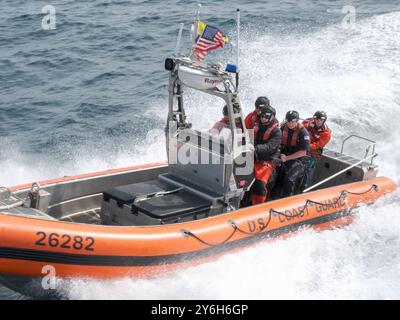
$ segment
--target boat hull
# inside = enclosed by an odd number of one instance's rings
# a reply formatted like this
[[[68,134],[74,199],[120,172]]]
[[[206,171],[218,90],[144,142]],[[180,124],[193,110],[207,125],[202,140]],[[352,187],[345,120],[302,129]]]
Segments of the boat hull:
[[[196,221],[168,225],[137,227],[121,227],[72,223],[9,215],[0,215],[0,273],[36,276],[42,276],[41,268],[47,264],[55,264],[58,275],[63,277],[90,276],[105,278],[129,275],[136,276],[151,274],[166,265],[175,266],[209,257],[218,252],[225,252],[237,247],[241,247],[264,238],[274,237],[291,232],[305,225],[321,225],[349,215],[362,203],[371,204],[383,195],[394,190],[396,186],[392,180],[385,178],[379,178],[372,181],[365,181],[286,198]],[[343,190],[348,191],[345,196],[340,197]]]
[[[22,286],[6,282],[17,277],[24,280],[17,283],[25,283],[22,288],[31,288],[29,279],[38,284],[52,271],[54,276],[60,278],[85,278],[108,279],[125,277],[140,278],[156,276],[216,259],[221,255],[239,250],[266,240],[289,236],[304,226],[312,226],[319,229],[324,229],[349,223],[355,210],[362,204],[372,204],[379,198],[397,189],[395,182],[387,178],[379,178],[372,180],[352,183],[285,198],[199,220],[175,224],[151,226],[112,226],[85,224],[0,213],[0,281],[13,288]],[[65,178],[60,181],[52,180],[47,183],[60,188],[62,184],[75,183],[79,180],[111,175],[109,171],[105,173]],[[135,168],[133,171],[149,170],[149,166]],[[13,188],[17,192],[27,187],[27,185]],[[111,174],[122,174],[125,170],[119,170]],[[156,169],[166,165],[156,164]],[[132,172],[132,168],[127,168],[125,172]]]

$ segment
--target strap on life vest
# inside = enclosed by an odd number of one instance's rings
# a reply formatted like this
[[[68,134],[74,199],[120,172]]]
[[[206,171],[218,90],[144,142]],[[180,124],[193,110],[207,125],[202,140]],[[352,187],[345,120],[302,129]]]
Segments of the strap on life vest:
[[[254,128],[254,127],[259,121],[259,119],[258,115],[256,111],[253,111],[253,112],[250,118],[250,127],[253,128]]]
[[[298,125],[293,134],[289,145],[293,147],[297,145],[297,140],[303,126],[301,123],[298,123]],[[281,143],[283,146],[287,146],[288,144],[288,136],[289,128],[287,124],[284,127],[282,134],[282,138]]]
[[[266,141],[268,141],[271,134],[273,130],[279,126],[279,122],[278,121],[274,121],[276,122],[266,130],[263,136],[263,140]]]

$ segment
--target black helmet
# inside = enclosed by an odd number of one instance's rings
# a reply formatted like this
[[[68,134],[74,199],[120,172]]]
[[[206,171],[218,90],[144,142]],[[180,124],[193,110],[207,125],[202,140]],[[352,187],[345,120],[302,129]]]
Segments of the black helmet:
[[[286,120],[288,121],[299,120],[299,113],[296,111],[293,110],[286,113]]]
[[[266,115],[268,120],[270,119],[272,115],[276,116],[276,109],[271,106],[261,106],[260,109],[260,116],[265,115]]]
[[[319,111],[315,112],[315,113],[313,117],[319,119],[325,120],[327,119],[327,115],[326,112],[322,111]]]
[[[257,98],[255,102],[255,106],[257,107],[266,106],[270,106],[270,101],[267,97],[263,96],[261,96]]]

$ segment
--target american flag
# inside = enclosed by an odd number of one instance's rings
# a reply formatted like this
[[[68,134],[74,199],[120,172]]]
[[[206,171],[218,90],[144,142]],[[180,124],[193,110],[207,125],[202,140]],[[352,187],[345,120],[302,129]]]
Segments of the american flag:
[[[217,28],[209,25],[206,25],[203,33],[199,36],[193,51],[194,57],[199,61],[204,59],[209,51],[215,50],[215,49],[224,47],[225,41],[226,41],[223,35],[223,32]]]

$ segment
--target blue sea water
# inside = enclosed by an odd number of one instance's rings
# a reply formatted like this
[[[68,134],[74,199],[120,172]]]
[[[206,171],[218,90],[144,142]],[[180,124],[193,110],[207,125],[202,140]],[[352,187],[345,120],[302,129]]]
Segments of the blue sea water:
[[[166,116],[168,75],[163,68],[164,59],[174,51],[179,22],[185,22],[183,49],[189,46],[189,27],[198,1],[141,0],[46,0],[2,0],[0,13],[0,185],[11,185],[61,176],[158,161],[166,159],[162,134]],[[257,95],[268,95],[281,118],[289,109],[298,109],[304,117],[321,108],[327,111],[334,136],[331,146],[337,148],[343,138],[355,132],[378,141],[380,172],[399,182],[400,140],[396,138],[399,128],[394,124],[400,105],[400,4],[397,0],[373,1],[318,1],[306,0],[270,1],[202,1],[201,17],[213,24],[220,26],[233,41],[225,49],[210,53],[210,59],[227,63],[235,60],[235,8],[241,8],[241,93],[245,111],[250,111]],[[201,267],[194,277],[186,271],[175,278],[148,282],[129,280],[122,282],[72,282],[67,287],[67,295],[74,299],[91,298],[285,298],[400,298],[399,224],[394,216],[399,211],[398,198],[394,197],[365,210],[354,226],[321,235],[310,231],[297,238],[262,247]],[[283,278],[268,277],[260,286],[243,283],[241,294],[235,297],[226,277],[216,277],[214,270],[227,270],[233,276],[244,269],[257,276],[271,265],[278,268],[290,276]],[[193,105],[188,116],[201,127],[207,127],[220,117],[221,104],[191,92],[187,102]],[[42,29],[42,7],[52,4],[56,10],[56,30]],[[347,13],[341,12],[346,5],[355,7],[356,18],[353,28],[346,28],[344,21]],[[244,257],[261,261],[256,270],[242,262]],[[0,288],[0,298],[17,298],[15,294]],[[210,277],[211,288],[206,290],[200,279]],[[298,253],[305,240],[308,244],[304,253]],[[169,286],[168,295],[158,288]],[[150,287],[154,296],[147,295]],[[323,274],[316,267],[325,268]]]

